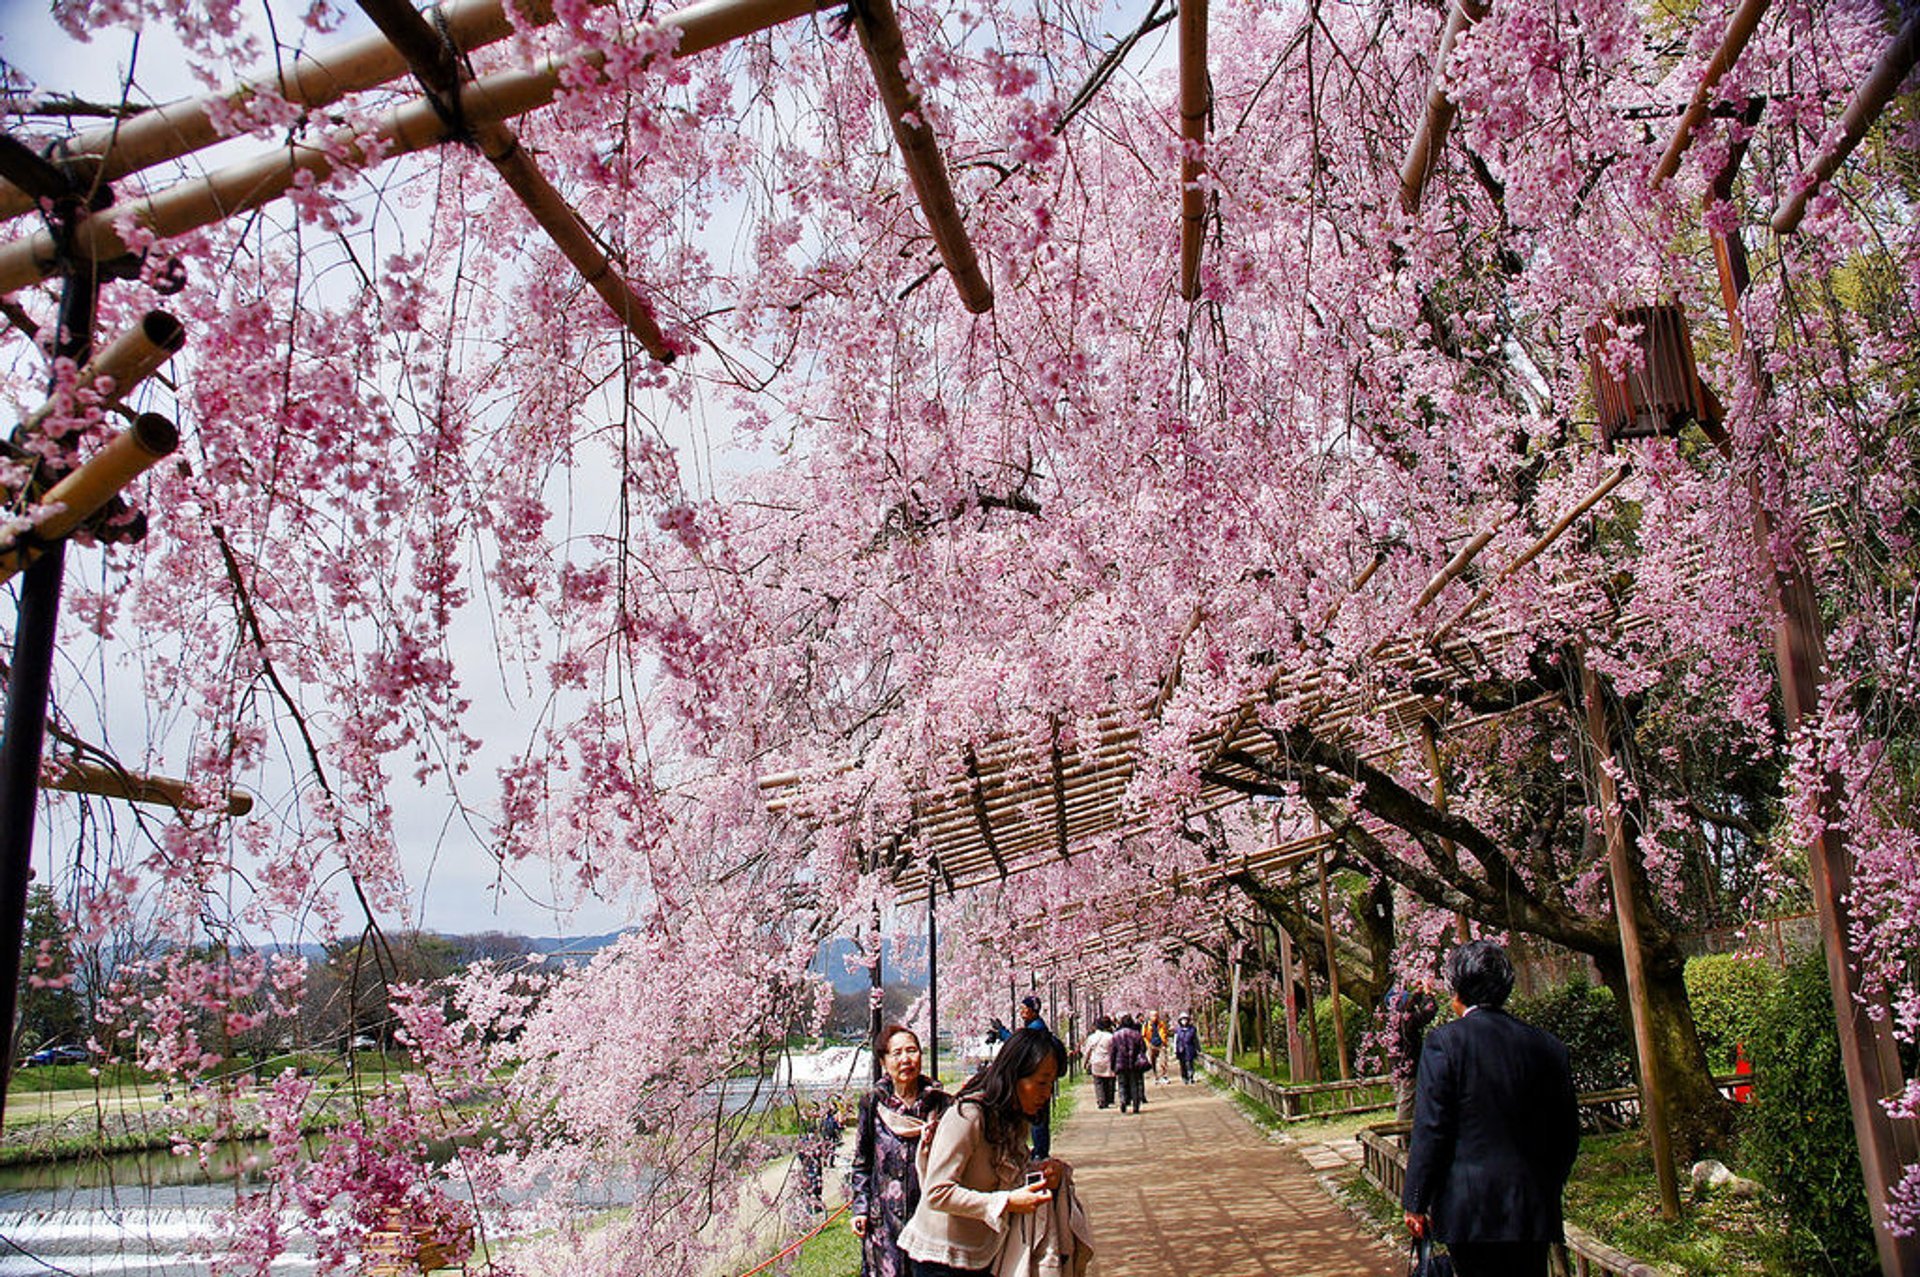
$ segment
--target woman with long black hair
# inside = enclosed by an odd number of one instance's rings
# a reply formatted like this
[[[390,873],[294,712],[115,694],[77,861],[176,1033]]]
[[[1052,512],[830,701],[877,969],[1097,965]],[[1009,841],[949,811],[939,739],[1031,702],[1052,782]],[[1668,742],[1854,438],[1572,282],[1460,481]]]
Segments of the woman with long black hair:
[[[923,1175],[921,1202],[900,1236],[901,1247],[913,1261],[915,1277],[985,1277],[992,1272],[1007,1238],[1008,1215],[1029,1215],[1052,1200],[1071,1168],[1054,1158],[1030,1163],[1030,1132],[1034,1119],[1045,1110],[1067,1063],[1066,1046],[1045,1029],[1023,1029],[1011,1035],[990,1065],[969,1081],[937,1127]]]

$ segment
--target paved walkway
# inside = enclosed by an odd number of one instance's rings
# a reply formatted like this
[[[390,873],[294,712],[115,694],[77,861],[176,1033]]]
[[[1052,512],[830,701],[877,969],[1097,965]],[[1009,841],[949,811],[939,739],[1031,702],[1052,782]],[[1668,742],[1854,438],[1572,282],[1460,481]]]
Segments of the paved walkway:
[[[1279,1141],[1256,1129],[1222,1093],[1207,1085],[1147,1085],[1148,1104],[1140,1115],[1095,1108],[1090,1083],[1081,1077],[1074,1085],[1085,1088],[1074,1116],[1054,1137],[1055,1154],[1069,1161],[1096,1237],[1095,1270],[1101,1277],[1398,1277],[1406,1271],[1404,1255],[1391,1251],[1323,1190],[1304,1152],[1323,1170],[1347,1162],[1342,1149]]]

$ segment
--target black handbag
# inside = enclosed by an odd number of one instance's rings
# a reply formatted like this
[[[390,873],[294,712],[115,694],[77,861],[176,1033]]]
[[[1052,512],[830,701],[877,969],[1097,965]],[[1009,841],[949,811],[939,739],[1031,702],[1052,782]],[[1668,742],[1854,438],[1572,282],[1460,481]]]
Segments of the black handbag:
[[[1430,1238],[1413,1238],[1407,1277],[1454,1277],[1454,1269],[1450,1255],[1442,1251],[1436,1251]]]

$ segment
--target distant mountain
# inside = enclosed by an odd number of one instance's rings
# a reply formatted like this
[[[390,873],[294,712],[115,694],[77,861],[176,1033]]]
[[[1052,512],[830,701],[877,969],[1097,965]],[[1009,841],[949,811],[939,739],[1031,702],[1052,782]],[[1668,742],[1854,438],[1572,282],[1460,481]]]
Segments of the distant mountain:
[[[529,937],[529,942],[534,952],[584,960],[619,939],[623,932],[615,931],[596,935],[563,937]]]
[[[860,947],[848,939],[835,939],[822,944],[809,964],[809,970],[824,977],[837,993],[850,993],[870,989],[872,979],[866,968],[857,965],[849,969],[848,959],[861,957]],[[903,966],[896,958],[891,946],[883,942],[881,958],[883,979],[888,987],[904,986],[918,990],[926,988],[925,955],[909,953],[907,965]]]

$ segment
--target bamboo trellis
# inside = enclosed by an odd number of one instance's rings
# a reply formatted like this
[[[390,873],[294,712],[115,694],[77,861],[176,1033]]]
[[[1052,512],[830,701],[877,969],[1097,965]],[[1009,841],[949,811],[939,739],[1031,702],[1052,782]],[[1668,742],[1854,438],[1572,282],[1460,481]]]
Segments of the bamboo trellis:
[[[901,884],[903,903],[923,899],[928,888],[926,862],[938,863],[941,882],[951,893],[1071,858],[1076,847],[1103,838],[1125,839],[1142,832],[1142,821],[1125,807],[1125,795],[1140,762],[1146,713],[1112,708],[1093,719],[1084,739],[1065,749],[1056,723],[1048,738],[1006,736],[962,747],[959,768],[915,793],[910,827],[884,839],[871,867],[892,873]],[[1437,697],[1380,687],[1456,677],[1461,671],[1483,668],[1519,635],[1511,628],[1484,628],[1468,636],[1458,633],[1462,620],[1616,489],[1628,472],[1621,466],[1610,473],[1430,637],[1396,633],[1374,644],[1364,663],[1371,675],[1355,688],[1334,689],[1328,670],[1278,671],[1258,696],[1230,709],[1210,728],[1190,736],[1187,748],[1203,779],[1183,814],[1193,816],[1242,803],[1245,795],[1223,779],[1277,754],[1281,747],[1260,719],[1262,706],[1285,703],[1323,738],[1336,742],[1357,739],[1363,723],[1378,724],[1396,737],[1392,744],[1368,746],[1362,755],[1377,762],[1417,751],[1418,730],[1449,707]],[[835,820],[833,811],[810,800],[807,775],[791,772],[764,777],[759,784],[770,810],[811,825]],[[1590,581],[1560,586],[1567,611],[1627,631],[1645,622],[1618,610]],[[1480,533],[1442,569],[1404,611],[1406,630],[1493,537]],[[862,765],[849,760],[827,770],[827,777],[843,777]],[[1314,841],[1300,846],[1281,844],[1290,852],[1324,845]],[[1372,565],[1354,583],[1362,587],[1374,574]]]
[[[391,109],[369,131],[338,130],[320,142],[295,142],[94,213],[76,226],[68,250],[90,261],[111,261],[129,253],[127,230],[170,238],[263,206],[288,193],[302,172],[323,181],[343,166],[357,170],[470,134],[583,275],[656,357],[671,357],[646,304],[616,276],[578,218],[512,142],[504,122],[552,103],[567,78],[604,65],[606,53],[589,48],[546,59],[531,69],[504,70],[447,85],[444,63],[417,36],[426,19],[398,14],[382,3],[369,10],[390,14],[413,59],[387,38],[359,41],[342,52],[209,98],[170,105],[112,130],[94,130],[69,141],[66,153],[102,173],[122,176],[193,153],[219,140],[212,125],[217,103],[271,88],[304,105],[326,104],[389,82],[413,67],[430,92]],[[963,302],[976,313],[991,308],[992,293],[980,271],[929,128],[907,122],[918,103],[899,70],[905,49],[889,5],[863,0],[858,22],[916,194]],[[671,57],[688,57],[815,11],[817,0],[699,0],[658,20],[680,34]],[[51,231],[40,230],[0,246],[0,296],[49,278],[59,259]],[[485,44],[504,35],[498,4],[480,3],[447,11],[448,40]],[[0,188],[0,210],[31,208],[17,187]]]

